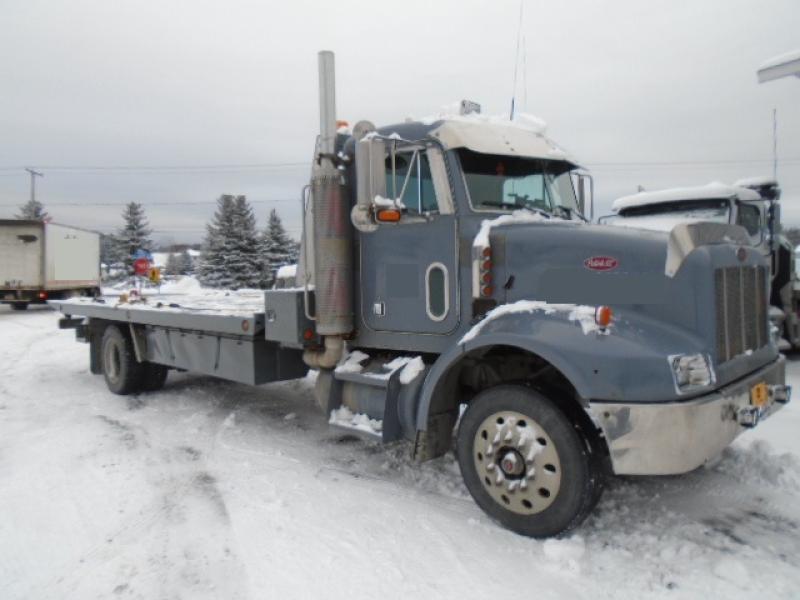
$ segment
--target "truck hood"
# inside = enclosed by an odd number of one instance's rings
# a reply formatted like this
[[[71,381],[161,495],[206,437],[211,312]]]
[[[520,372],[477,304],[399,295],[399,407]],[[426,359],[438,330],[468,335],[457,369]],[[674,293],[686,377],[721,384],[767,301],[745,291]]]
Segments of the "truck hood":
[[[680,352],[699,352],[713,357],[717,363],[727,363],[719,368],[720,380],[734,378],[774,358],[776,351],[768,340],[760,347],[745,343],[737,352],[748,359],[737,361],[720,351],[718,329],[721,325],[717,313],[722,305],[719,275],[726,269],[756,268],[767,269],[766,261],[758,251],[735,242],[740,241],[734,228],[723,225],[714,228],[683,224],[670,233],[594,225],[549,222],[522,224],[496,228],[491,234],[496,292],[504,303],[535,300],[556,304],[572,304],[593,306],[610,305],[619,328],[628,327],[628,334],[644,338],[668,330],[678,332],[682,340]],[[767,319],[765,306],[738,318]],[[737,295],[743,306],[750,310],[744,295]],[[674,270],[671,277],[667,267],[671,262]],[[664,353],[679,350],[665,347]]]

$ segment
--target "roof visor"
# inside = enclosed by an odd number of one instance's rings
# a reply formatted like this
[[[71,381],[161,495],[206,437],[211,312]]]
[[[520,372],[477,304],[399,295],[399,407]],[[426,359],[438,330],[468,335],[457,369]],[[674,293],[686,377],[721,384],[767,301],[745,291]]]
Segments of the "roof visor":
[[[430,134],[442,142],[446,148],[451,149],[464,147],[478,153],[565,161],[577,167],[577,161],[536,128],[518,122],[484,118],[475,118],[470,115],[460,118],[450,118],[443,120],[439,126],[432,130]]]

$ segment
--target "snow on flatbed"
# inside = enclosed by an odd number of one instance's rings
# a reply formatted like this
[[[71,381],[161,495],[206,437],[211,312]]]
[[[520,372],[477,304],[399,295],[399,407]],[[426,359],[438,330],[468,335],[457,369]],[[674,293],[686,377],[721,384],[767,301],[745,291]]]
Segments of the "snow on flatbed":
[[[409,461],[407,443],[382,446],[331,430],[313,402],[310,379],[252,387],[186,374],[171,374],[164,391],[121,398],[108,392],[102,378],[88,374],[88,347],[74,342],[72,331],[56,329],[57,313],[36,307],[22,314],[0,306],[0,539],[0,596],[3,600],[112,598],[485,598],[499,594],[543,598],[796,598],[800,587],[800,440],[800,406],[794,402],[736,442],[715,465],[684,476],[613,479],[595,514],[567,538],[543,542],[514,535],[491,522],[467,496],[452,455],[418,466]],[[800,362],[789,362],[789,379],[800,389]]]

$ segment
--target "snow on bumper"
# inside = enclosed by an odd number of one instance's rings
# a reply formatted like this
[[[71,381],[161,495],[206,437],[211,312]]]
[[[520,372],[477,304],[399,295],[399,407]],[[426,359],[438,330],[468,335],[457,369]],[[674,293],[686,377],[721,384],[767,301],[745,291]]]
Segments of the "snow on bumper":
[[[785,386],[785,359],[782,355],[773,362],[739,381],[710,394],[682,402],[638,404],[630,403],[591,403],[591,410],[602,428],[609,446],[611,461],[615,473],[621,475],[668,475],[688,472],[704,464],[719,454],[749,426],[741,424],[743,415],[756,413],[756,421],[774,414],[788,399]],[[766,402],[760,409],[752,405],[753,388],[765,384],[770,393]]]

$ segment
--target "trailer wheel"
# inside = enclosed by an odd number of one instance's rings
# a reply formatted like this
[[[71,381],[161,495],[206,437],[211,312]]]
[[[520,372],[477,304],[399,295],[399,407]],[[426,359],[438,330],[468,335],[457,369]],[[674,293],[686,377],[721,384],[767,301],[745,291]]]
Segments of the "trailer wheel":
[[[152,392],[162,389],[167,379],[169,368],[159,364],[147,362],[143,364],[142,389],[143,391]]]
[[[140,391],[143,386],[144,369],[142,364],[136,361],[132,340],[115,325],[109,325],[105,330],[102,341],[102,349],[101,353],[103,373],[108,387],[114,394],[126,395]]]
[[[463,479],[474,500],[488,515],[507,528],[520,534],[535,537],[549,537],[563,533],[579,525],[589,513],[599,497],[600,474],[596,472],[598,462],[592,459],[587,440],[552,401],[538,392],[522,386],[504,385],[485,390],[471,402],[461,420],[457,438],[457,455]]]
[[[13,310],[20,311],[26,310],[28,307],[28,303],[26,302],[15,302],[11,304]]]

